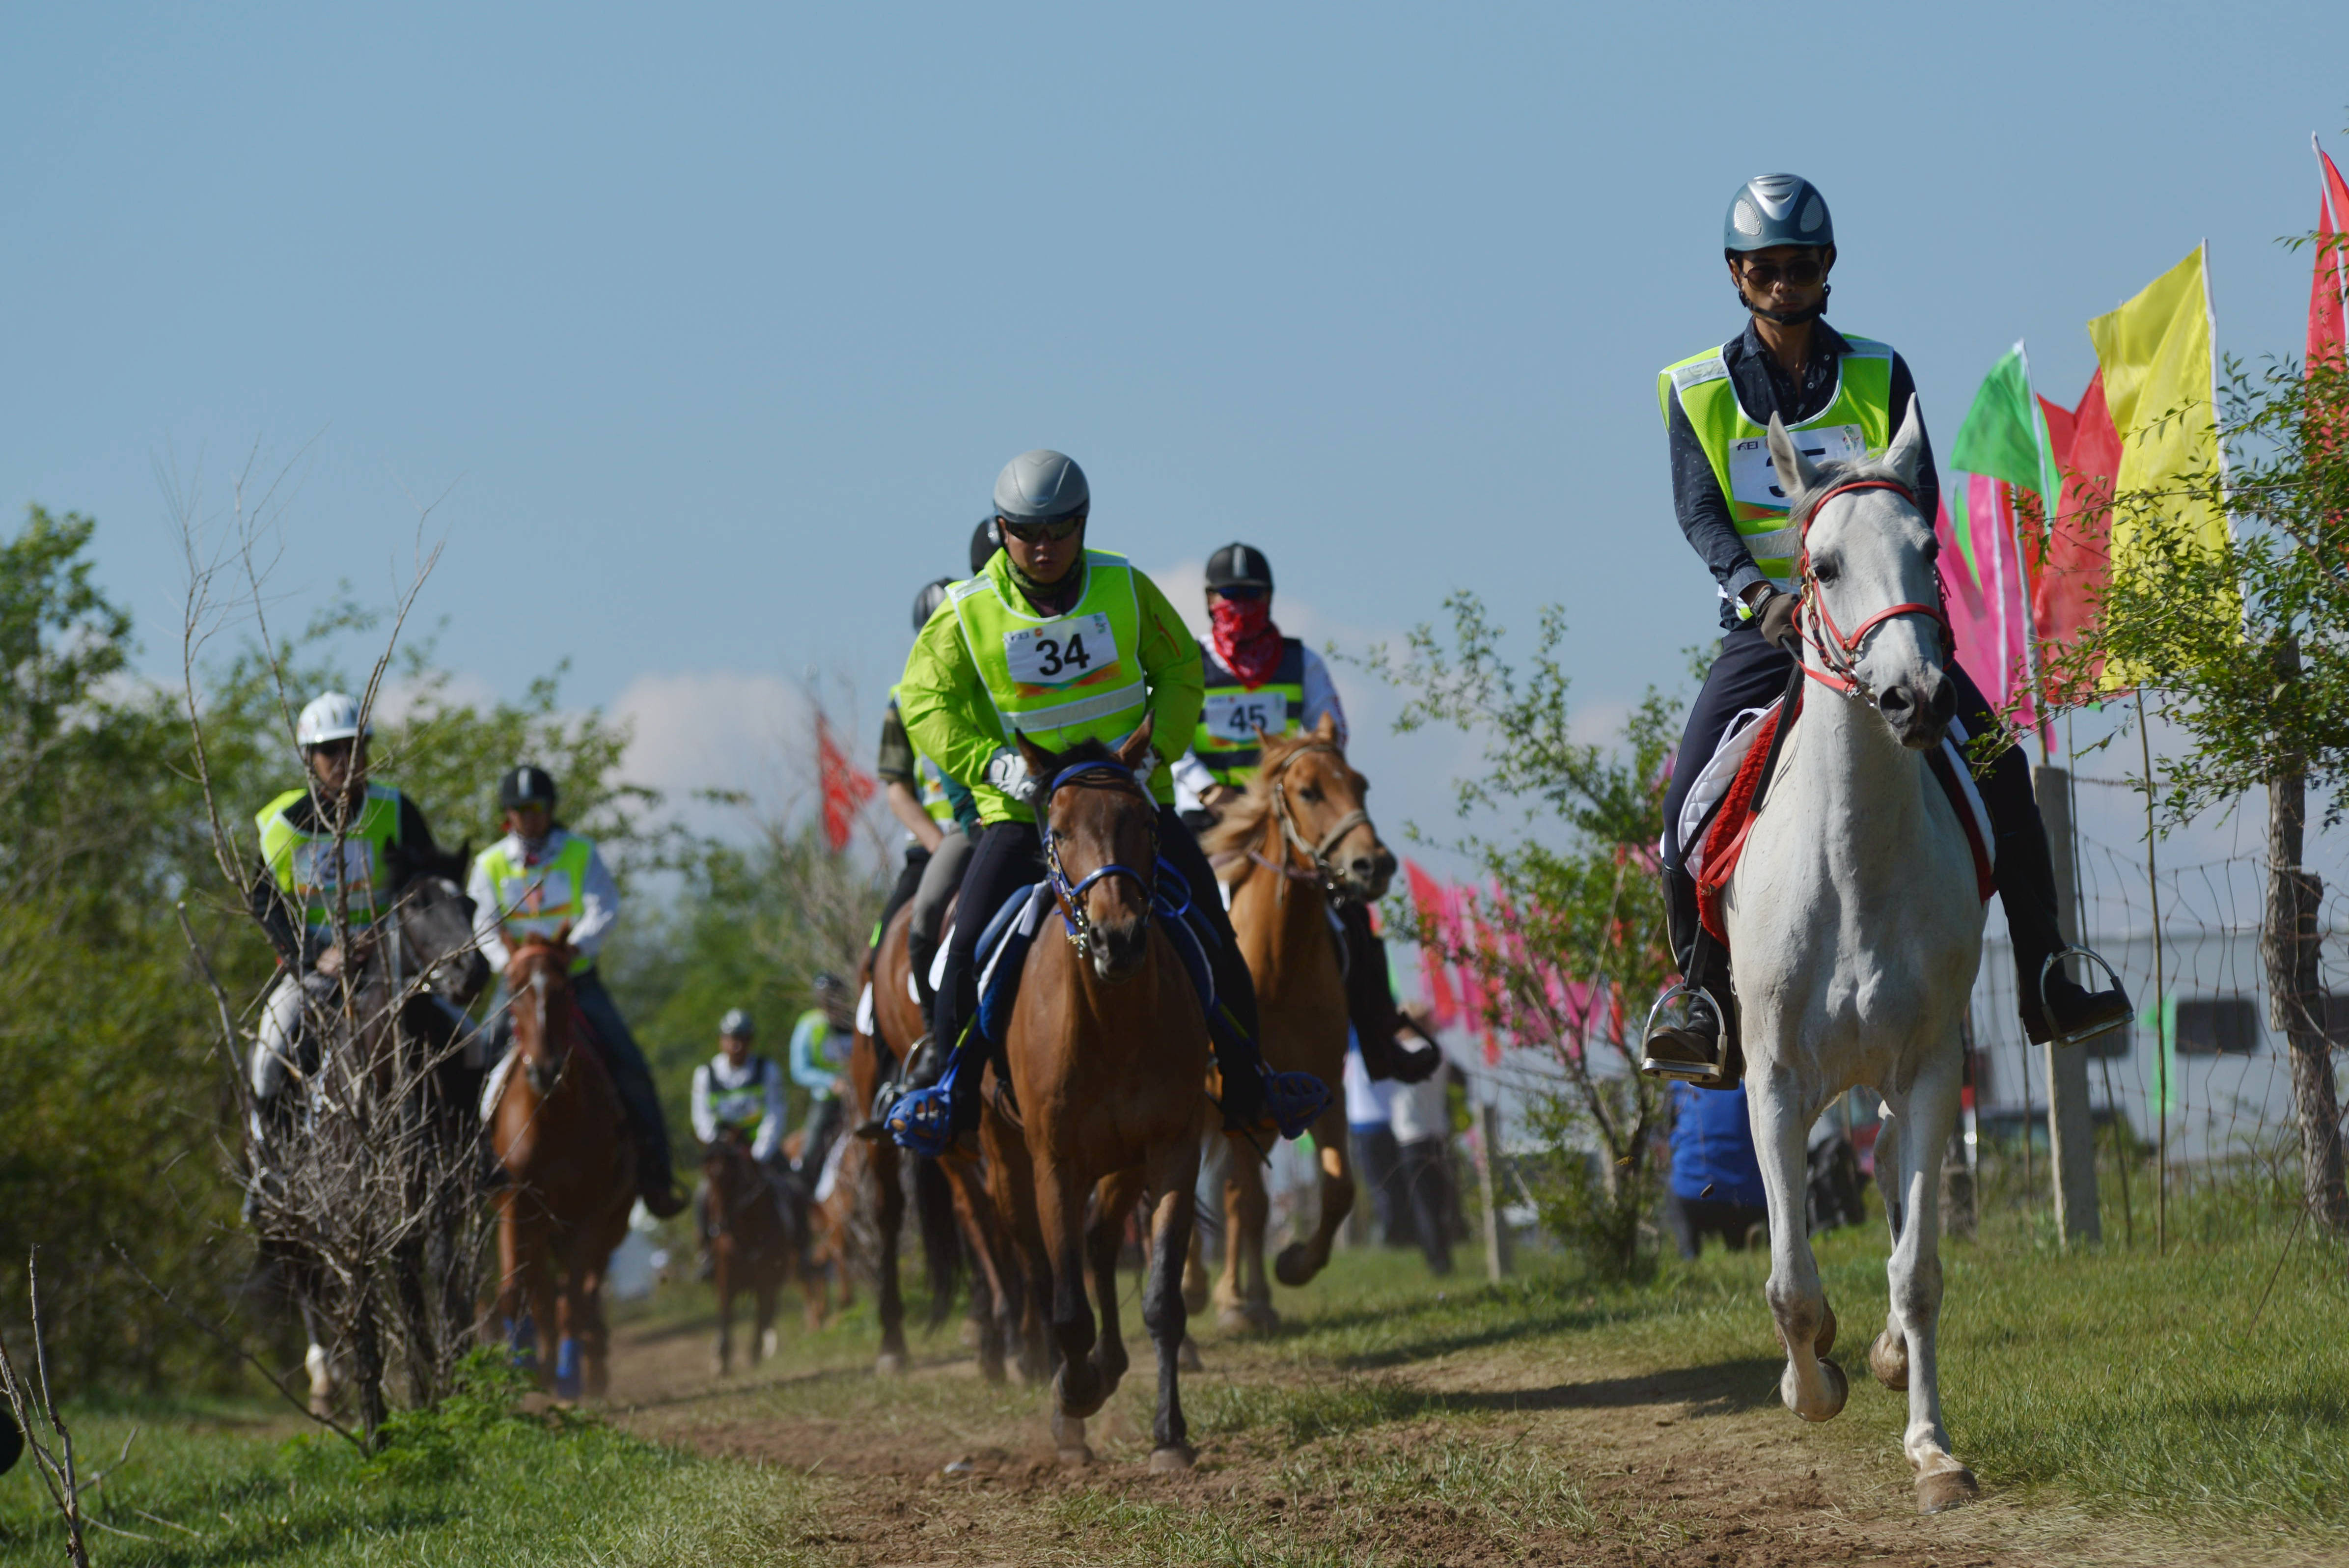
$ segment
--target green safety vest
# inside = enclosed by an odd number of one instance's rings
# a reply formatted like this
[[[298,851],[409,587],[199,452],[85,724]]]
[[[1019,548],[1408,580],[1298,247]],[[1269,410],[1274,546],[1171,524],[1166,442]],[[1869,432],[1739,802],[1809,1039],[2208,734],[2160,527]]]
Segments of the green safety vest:
[[[594,851],[592,841],[568,833],[564,844],[553,858],[535,866],[520,865],[506,854],[504,840],[481,853],[477,861],[492,884],[502,936],[510,948],[534,936],[550,938],[568,924],[574,926],[585,916],[584,885]],[[593,956],[582,954],[570,966],[571,974],[581,974],[593,967]]]
[[[1257,731],[1271,736],[1293,735],[1302,727],[1304,707],[1304,646],[1300,640],[1286,637],[1279,663],[1270,681],[1249,690],[1222,665],[1209,644],[1202,644],[1206,699],[1192,743],[1193,753],[1222,786],[1242,789],[1259,771],[1261,748]]]
[[[336,834],[330,830],[297,830],[286,815],[295,804],[309,797],[307,789],[290,789],[271,801],[256,817],[264,861],[280,892],[302,909],[307,928],[331,936],[336,917],[338,882],[347,884],[347,920],[352,930],[363,930],[390,908],[391,890],[384,849],[398,837],[401,797],[396,789],[370,783],[357,822],[344,833],[339,869],[335,851]]]
[[[714,1062],[709,1079],[712,1118],[719,1127],[753,1134],[763,1121],[766,1109],[766,1087],[770,1075],[776,1070],[771,1059],[761,1055],[750,1059],[754,1073],[746,1087],[727,1088],[717,1080]]]
[[[1131,568],[1123,556],[1088,549],[1084,556],[1085,591],[1078,604],[1063,616],[1038,616],[1014,588],[1008,596],[987,573],[957,584],[948,593],[963,641],[990,699],[1003,738],[1023,732],[1050,751],[1065,751],[1088,739],[1114,744],[1138,726],[1147,710],[1148,690],[1140,662],[1141,614]],[[985,821],[1031,820],[1033,813],[979,779],[971,784]]]
[[[1785,525],[1789,505],[1772,469],[1767,445],[1767,419],[1756,420],[1739,402],[1721,348],[1714,348],[1669,366],[1658,374],[1659,405],[1668,424],[1671,398],[1675,392],[1729,504],[1731,518],[1763,573],[1781,591],[1790,592],[1800,544],[1797,531]],[[1894,350],[1881,342],[1845,335],[1850,351],[1840,357],[1837,394],[1824,410],[1789,429],[1805,454],[1815,461],[1851,461],[1889,445],[1893,428],[1889,390]]]

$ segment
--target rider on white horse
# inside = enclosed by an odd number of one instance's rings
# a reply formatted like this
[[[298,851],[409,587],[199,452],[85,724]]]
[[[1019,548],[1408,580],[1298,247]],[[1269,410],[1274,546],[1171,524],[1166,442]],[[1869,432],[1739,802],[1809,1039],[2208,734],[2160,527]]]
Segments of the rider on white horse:
[[[663,1218],[680,1212],[686,1200],[674,1182],[666,1124],[648,1066],[595,965],[620,910],[617,884],[593,841],[554,821],[557,785],[543,769],[523,764],[502,776],[497,795],[508,834],[475,859],[467,888],[475,906],[475,934],[484,957],[501,976],[507,967],[510,944],[563,933],[577,953],[571,974],[574,998],[598,1047],[627,1119],[638,1155],[638,1187],[647,1210]]]
[[[1344,710],[1324,659],[1300,639],[1285,636],[1272,619],[1273,572],[1262,551],[1237,541],[1215,552],[1206,563],[1205,588],[1211,635],[1201,643],[1205,698],[1190,750],[1174,766],[1178,808],[1195,830],[1205,831],[1259,772],[1262,738],[1293,736],[1331,720],[1341,748],[1349,736]],[[1350,901],[1333,904],[1343,933],[1349,1013],[1364,1068],[1372,1080],[1422,1081],[1433,1074],[1442,1057],[1433,1045],[1405,1048],[1397,1033],[1405,1024],[1395,1005],[1383,948],[1367,903]]]
[[[1701,932],[1696,891],[1678,834],[1690,789],[1736,716],[1768,705],[1786,689],[1799,640],[1785,492],[1771,466],[1764,431],[1775,413],[1813,461],[1847,459],[1887,446],[1915,390],[1909,366],[1887,344],[1840,334],[1822,320],[1836,250],[1827,206],[1808,181],[1775,173],[1750,180],[1733,197],[1724,228],[1724,259],[1750,322],[1740,335],[1660,371],[1659,397],[1668,433],[1677,519],[1718,583],[1725,637],[1690,715],[1666,800],[1663,865],[1673,949],[1691,989],[1680,1006],[1661,1017],[1646,1041],[1645,1071],[1701,1083],[1723,1085],[1743,1076],[1733,1008],[1727,1031],[1699,993],[1729,998],[1729,960],[1721,944]],[[2054,1018],[2043,1016],[2039,985],[2045,960],[2062,950],[2051,857],[2023,755],[2010,747],[1975,779],[1992,823],[1997,882],[2012,934],[2022,1020],[2030,1040],[2075,1039],[2127,1020],[2129,1004],[2118,988],[2091,994],[2056,969],[2045,983]],[[1952,662],[1954,717],[1969,737],[1994,732],[1999,722],[1975,684]],[[1928,447],[1917,467],[1916,502],[1930,524],[1936,512],[1938,482]]]

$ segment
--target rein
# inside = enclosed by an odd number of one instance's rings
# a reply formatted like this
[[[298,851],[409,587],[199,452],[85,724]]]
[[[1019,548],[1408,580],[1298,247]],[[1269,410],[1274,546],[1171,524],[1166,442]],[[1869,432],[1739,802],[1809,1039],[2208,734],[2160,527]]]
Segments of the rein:
[[[1122,875],[1141,886],[1147,904],[1157,915],[1179,917],[1189,910],[1192,892],[1178,872],[1159,855],[1155,805],[1144,790],[1133,769],[1112,760],[1098,759],[1071,765],[1056,775],[1043,793],[1038,822],[1043,840],[1049,882],[1053,890],[1069,941],[1081,958],[1092,954],[1093,927],[1084,908],[1083,894],[1103,880]],[[1150,835],[1152,871],[1147,874],[1118,862],[1106,862],[1071,883],[1060,860],[1058,843],[1049,827],[1051,799],[1062,789],[1074,786],[1090,776],[1102,776],[1107,788],[1129,789],[1151,805]],[[1161,892],[1161,882],[1171,882],[1182,893],[1177,903]]]
[[[1824,596],[1811,565],[1807,542],[1810,528],[1826,503],[1840,495],[1868,490],[1888,490],[1900,496],[1922,514],[1911,488],[1888,479],[1865,479],[1837,483],[1805,503],[1800,521],[1802,550],[1797,569],[1802,603],[1818,628],[1817,634],[1806,629],[1803,641],[1817,652],[1826,670],[1801,657],[1797,662],[1804,674],[1847,696],[1874,700],[1874,694],[1857,674],[1857,665],[1864,641],[1874,630],[1891,620],[1913,614],[1928,614],[1940,627],[1945,642],[1954,635],[1946,611],[1946,587],[1936,570],[1935,577],[1939,596],[1936,603],[1907,602],[1893,604],[1862,621],[1848,634],[1837,627],[1824,603]]]
[[[1281,776],[1302,757],[1317,751],[1341,756],[1341,748],[1332,741],[1316,740],[1300,745],[1266,772],[1268,787],[1284,841],[1283,860],[1275,863],[1251,849],[1249,858],[1258,865],[1280,872],[1286,879],[1278,890],[1278,902],[1285,903],[1288,881],[1318,881],[1326,897],[1334,903],[1349,902],[1341,891],[1342,879],[1329,859],[1330,852],[1351,830],[1371,822],[1368,811],[1359,807],[1343,816],[1315,843],[1309,843],[1299,830]],[[1308,864],[1303,868],[1290,864],[1290,851],[1303,854]]]

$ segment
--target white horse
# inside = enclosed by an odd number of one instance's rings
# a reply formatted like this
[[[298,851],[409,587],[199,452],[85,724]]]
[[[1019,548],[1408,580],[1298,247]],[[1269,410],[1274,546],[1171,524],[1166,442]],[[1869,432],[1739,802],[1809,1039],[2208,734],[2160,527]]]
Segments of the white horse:
[[[1937,541],[1912,492],[1923,439],[1914,401],[1884,458],[1812,466],[1772,418],[1768,448],[1804,540],[1800,569],[1806,659],[1818,677],[1786,741],[1723,906],[1743,1027],[1752,1128],[1771,1213],[1772,1268],[1765,1292],[1789,1359],[1780,1385],[1784,1403],[1807,1421],[1834,1418],[1848,1395],[1842,1368],[1825,1357],[1836,1333],[1804,1224],[1806,1133],[1836,1096],[1862,1084],[1882,1096],[1885,1116],[1874,1160],[1893,1235],[1888,1326],[1868,1354],[1870,1367],[1886,1387],[1909,1395],[1903,1449],[1915,1469],[1919,1509],[1933,1513],[1977,1495],[1974,1476],[1951,1453],[1939,1401],[1935,1337],[1943,1282],[1937,1253],[1939,1170],[1960,1108],[1961,1018],[1979,963],[1984,913],[1968,837],[1926,757],[1946,736],[1957,693],[1944,668],[1943,614],[1932,562]]]

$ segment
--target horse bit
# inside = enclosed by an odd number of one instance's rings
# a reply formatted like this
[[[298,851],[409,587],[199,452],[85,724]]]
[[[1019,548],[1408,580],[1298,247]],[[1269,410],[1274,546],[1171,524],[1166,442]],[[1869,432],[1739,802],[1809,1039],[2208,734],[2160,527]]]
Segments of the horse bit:
[[[1342,889],[1342,878],[1328,858],[1330,853],[1352,829],[1371,822],[1368,811],[1359,807],[1343,816],[1315,843],[1309,843],[1298,830],[1281,776],[1303,756],[1316,751],[1342,756],[1340,748],[1330,741],[1311,741],[1299,747],[1266,772],[1276,817],[1287,845],[1306,856],[1311,869],[1300,871],[1288,864],[1286,857],[1277,864],[1250,849],[1250,860],[1284,875],[1278,900],[1285,903],[1287,881],[1318,881],[1326,897],[1336,903],[1351,902]]]

